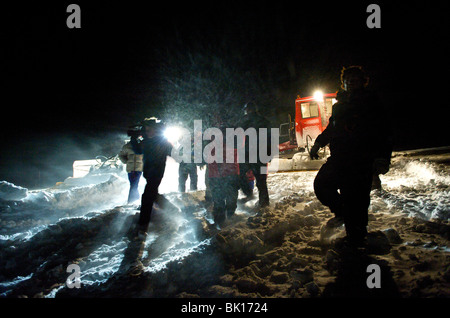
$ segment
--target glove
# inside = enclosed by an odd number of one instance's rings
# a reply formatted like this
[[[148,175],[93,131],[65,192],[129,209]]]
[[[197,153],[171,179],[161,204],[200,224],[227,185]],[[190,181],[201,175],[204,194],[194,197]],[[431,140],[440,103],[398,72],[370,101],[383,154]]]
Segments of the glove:
[[[310,153],[310,157],[313,161],[315,159],[319,159],[318,152],[320,149],[320,147],[316,142],[310,150],[309,155]]]
[[[385,174],[389,171],[390,161],[386,159],[382,158],[377,158],[374,160],[373,167],[374,173],[379,174]]]

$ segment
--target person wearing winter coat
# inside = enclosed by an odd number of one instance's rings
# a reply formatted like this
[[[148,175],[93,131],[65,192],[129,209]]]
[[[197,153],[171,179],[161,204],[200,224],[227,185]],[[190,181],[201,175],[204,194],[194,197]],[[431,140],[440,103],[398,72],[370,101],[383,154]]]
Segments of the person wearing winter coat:
[[[248,182],[248,186],[250,190],[251,188],[252,192],[254,188],[255,178],[253,174],[252,170],[248,170],[250,171],[247,171],[246,175]]]
[[[223,146],[223,156],[222,160],[217,160],[207,165],[207,170],[209,182],[209,186],[213,203],[213,213],[214,223],[221,226],[226,219],[234,215],[237,205],[239,186],[239,166],[237,154],[237,149],[231,149],[234,157],[232,163],[227,163],[226,157],[227,149],[232,145],[227,145],[224,139]],[[215,149],[213,149],[211,155],[215,157]],[[223,128],[224,136],[226,131]]]
[[[256,129],[257,137],[257,144],[256,148],[257,158],[257,162],[253,163],[250,162],[249,154],[250,150],[249,139],[247,135],[244,141],[245,157],[245,162],[239,164],[240,172],[240,188],[245,195],[249,198],[253,197],[253,189],[250,188],[247,176],[247,171],[252,171],[253,174],[256,180],[256,187],[258,188],[259,202],[259,207],[262,208],[269,206],[269,199],[267,183],[267,174],[261,172],[261,167],[267,167],[267,163],[260,162],[259,153],[259,145],[261,136],[259,128],[263,128],[267,129],[267,146],[268,152],[271,148],[270,122],[263,116],[259,113],[257,105],[253,102],[249,102],[244,107],[244,115],[238,126],[243,128],[245,132],[248,128],[252,128]]]
[[[143,168],[143,155],[136,154],[133,150],[130,142],[127,142],[122,148],[118,156],[122,163],[126,165],[126,170],[128,174],[128,178],[130,183],[130,188],[128,198],[128,204],[140,199],[140,196],[138,188],[139,182],[142,174]]]
[[[336,217],[329,220],[326,227],[332,228],[344,224],[347,236],[346,240],[352,245],[360,246],[364,244],[367,235],[368,211],[373,172],[384,174],[388,172],[392,150],[392,144],[390,123],[388,119],[389,113],[385,111],[380,101],[376,95],[366,89],[368,79],[361,67],[357,66],[342,69],[341,78],[343,91],[339,92],[337,96],[338,102],[333,105],[332,114],[327,127],[317,138],[310,152],[311,159],[317,159],[318,150],[328,144],[330,148],[330,156],[318,172],[314,181],[314,192],[321,203],[329,207]]]
[[[136,137],[132,137],[130,142],[135,153],[143,155],[143,175],[147,182],[144,192],[142,196],[140,214],[138,224],[140,226],[140,230],[145,231],[147,228],[150,221],[153,204],[158,196],[158,188],[164,175],[167,157],[171,155],[172,146],[163,134],[163,130],[164,126],[155,119],[144,120],[143,126],[144,128],[143,140],[139,142]]]
[[[186,192],[186,183],[188,176],[190,179],[190,191],[197,191],[198,176],[197,169],[197,165],[194,161],[194,139],[192,136],[191,141],[191,163],[182,161],[179,165],[179,169],[178,188],[179,192]]]

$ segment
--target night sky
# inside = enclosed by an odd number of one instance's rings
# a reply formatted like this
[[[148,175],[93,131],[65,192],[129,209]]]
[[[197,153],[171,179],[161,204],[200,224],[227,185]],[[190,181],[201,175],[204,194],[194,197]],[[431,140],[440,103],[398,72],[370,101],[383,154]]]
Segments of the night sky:
[[[394,125],[396,150],[449,145],[445,116],[448,103],[446,99],[448,70],[448,2],[375,2],[381,7],[381,29],[369,29],[366,25],[368,1],[343,2],[297,1],[177,1],[159,2],[57,1],[37,1],[2,6],[1,33],[2,140],[0,179],[28,187],[36,187],[55,183],[70,175],[73,160],[113,154],[118,134],[124,134],[128,126],[143,118],[155,115],[170,123],[182,120],[205,119],[212,113],[226,113],[230,121],[239,116],[239,110],[248,99],[254,99],[275,125],[285,121],[289,112],[293,114],[296,95],[309,96],[317,89],[334,93],[339,87],[339,74],[342,66],[362,65],[370,77],[369,88],[378,92],[388,109]],[[81,29],[68,29],[66,8],[71,2],[81,6]]]

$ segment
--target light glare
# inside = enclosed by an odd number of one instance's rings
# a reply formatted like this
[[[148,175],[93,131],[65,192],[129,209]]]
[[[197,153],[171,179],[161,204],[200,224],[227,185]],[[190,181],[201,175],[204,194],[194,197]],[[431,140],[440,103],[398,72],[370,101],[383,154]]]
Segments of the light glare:
[[[320,91],[316,91],[314,94],[314,99],[318,101],[323,101],[323,93]]]
[[[180,139],[182,132],[180,128],[178,127],[173,126],[171,127],[167,127],[164,132],[164,135],[166,139],[170,142],[174,143],[178,141]]]

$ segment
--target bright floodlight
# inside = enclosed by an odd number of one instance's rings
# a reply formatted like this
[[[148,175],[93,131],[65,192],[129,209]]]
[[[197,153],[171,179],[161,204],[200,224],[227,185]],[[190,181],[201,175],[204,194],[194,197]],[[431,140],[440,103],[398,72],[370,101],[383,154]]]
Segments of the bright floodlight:
[[[316,91],[314,94],[314,99],[319,101],[323,101],[323,93],[320,91]]]
[[[164,132],[164,135],[166,139],[170,142],[174,142],[173,143],[179,140],[181,136],[182,131],[181,130],[179,127],[171,126],[173,127],[167,127]]]

